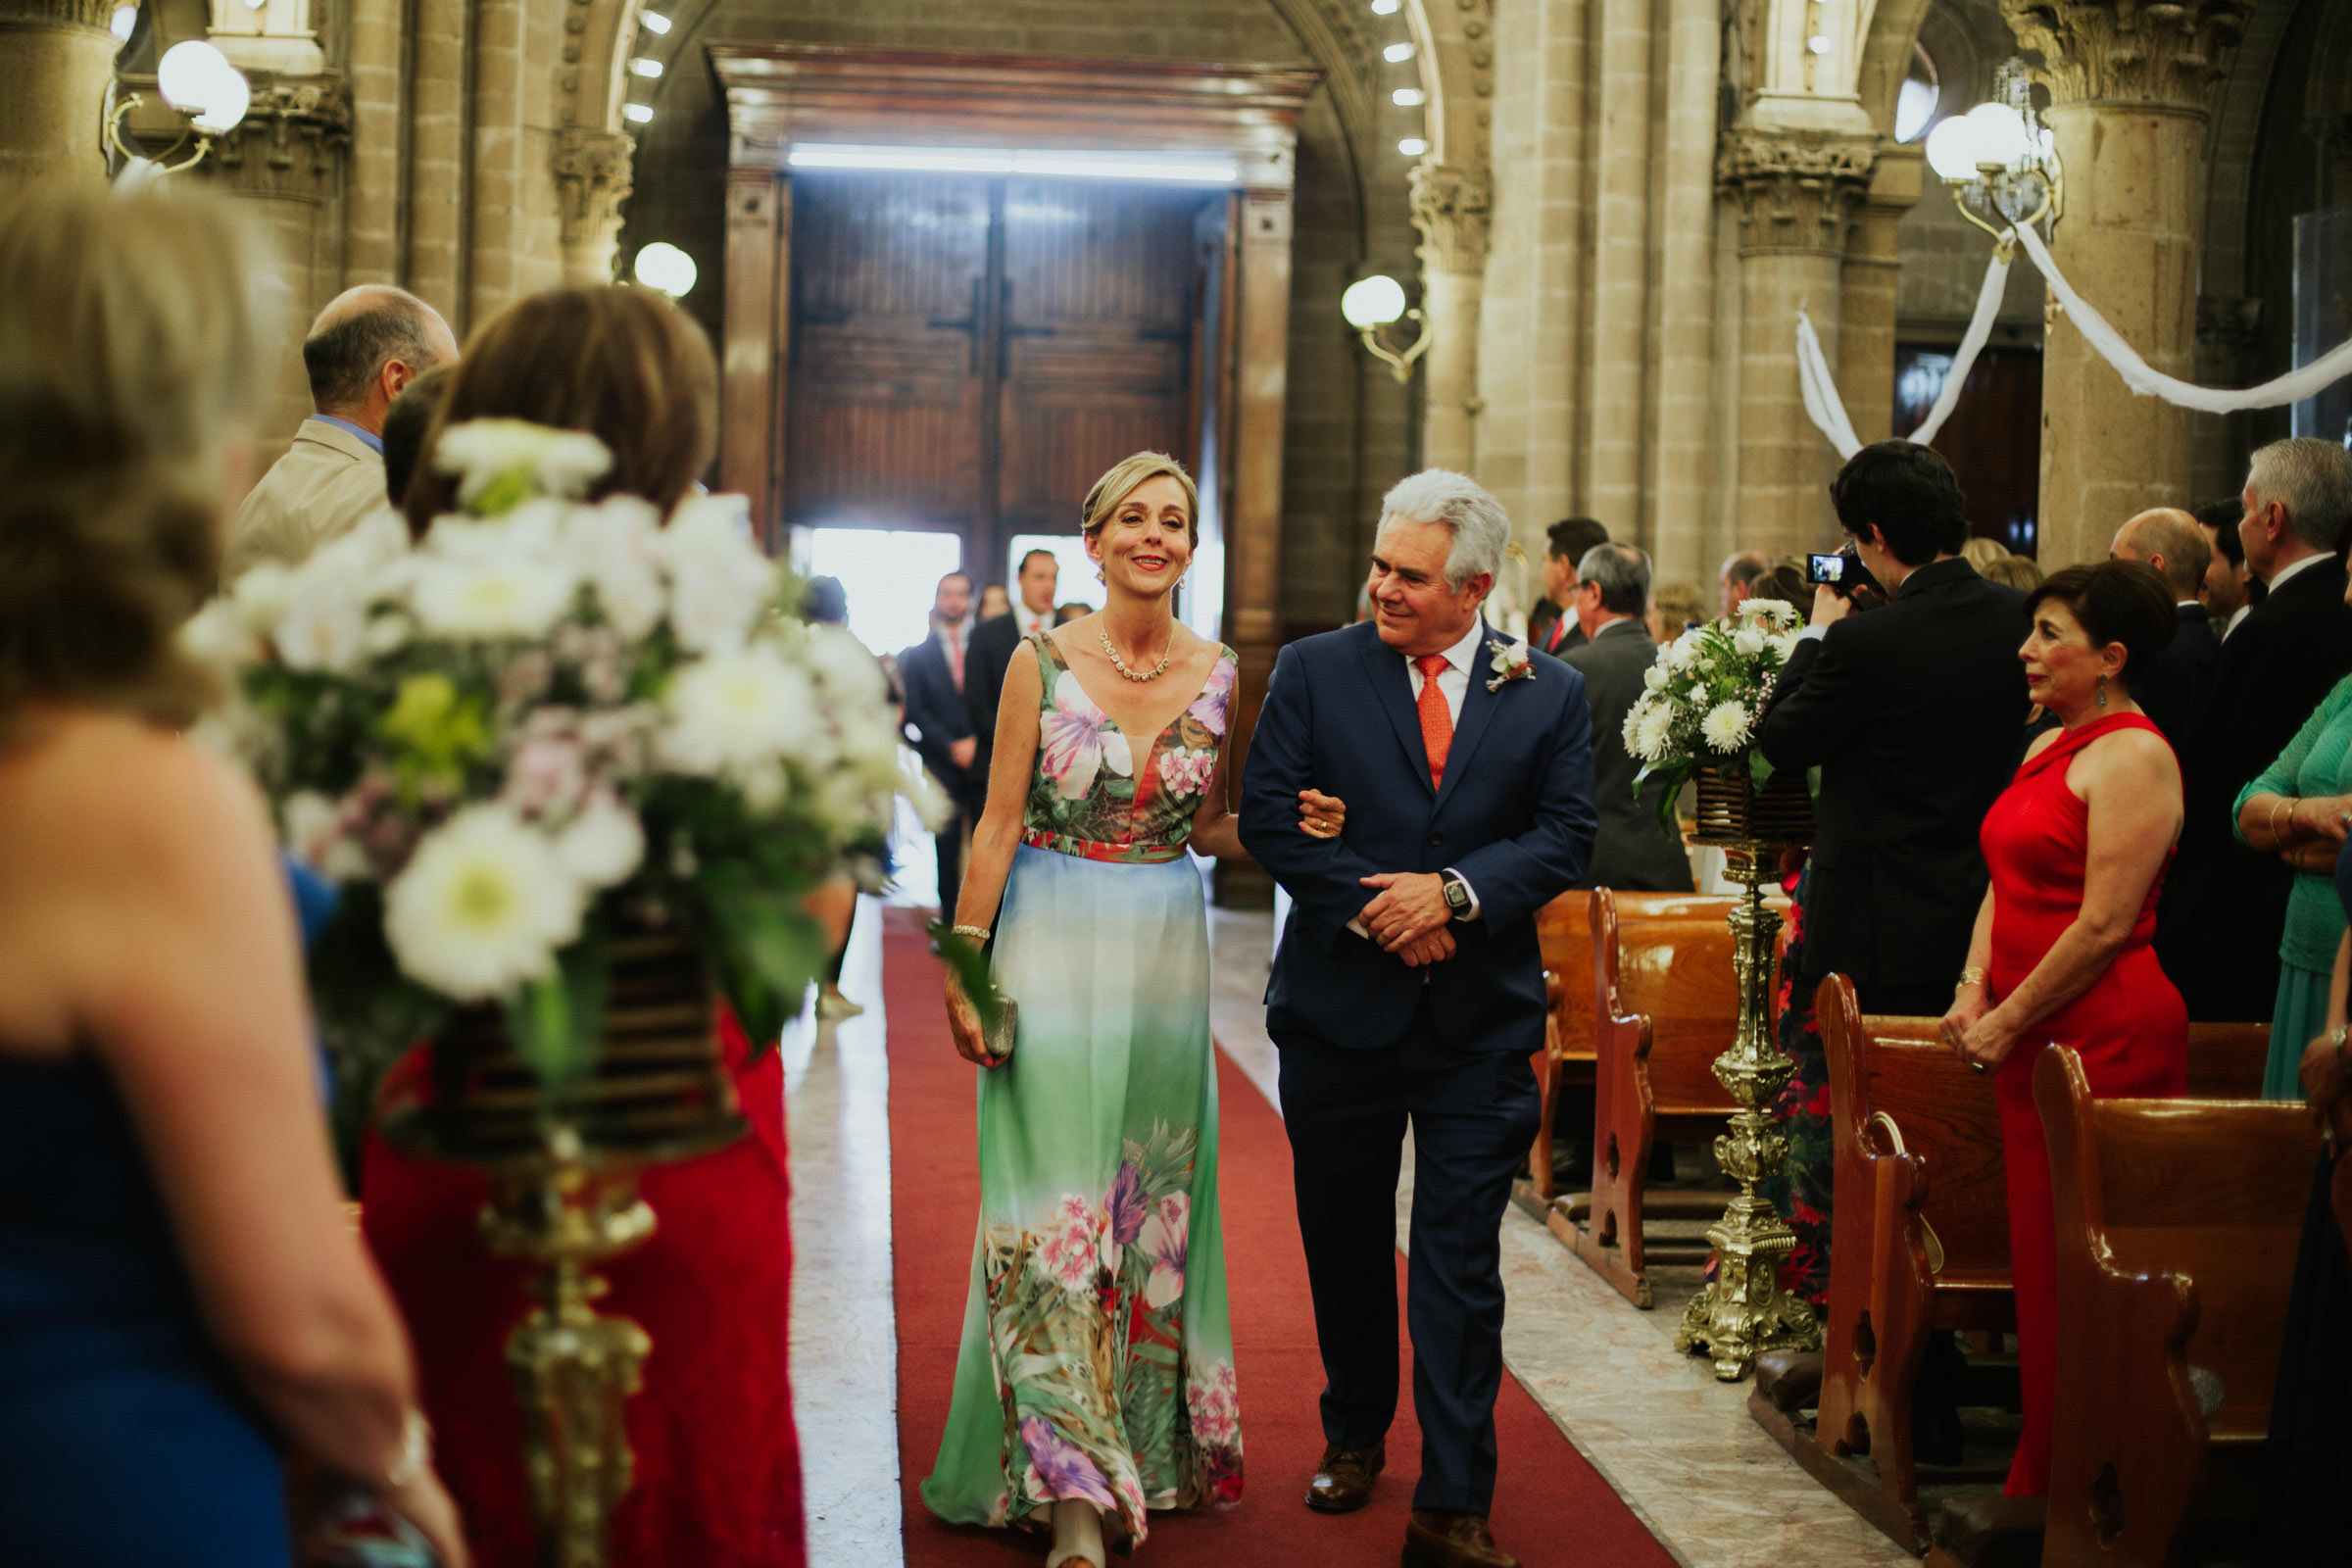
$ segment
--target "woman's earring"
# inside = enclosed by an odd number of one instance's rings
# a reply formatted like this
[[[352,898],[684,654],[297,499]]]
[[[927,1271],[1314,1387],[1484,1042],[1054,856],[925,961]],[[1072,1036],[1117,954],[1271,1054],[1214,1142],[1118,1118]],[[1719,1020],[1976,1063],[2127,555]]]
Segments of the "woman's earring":
[[[1106,576],[1104,570],[1099,567],[1095,575],[1099,583],[1106,582]]]
[[[2097,681],[2096,706],[2103,710],[2108,707],[2108,701],[2106,689],[2108,678],[2105,673],[2101,673]]]

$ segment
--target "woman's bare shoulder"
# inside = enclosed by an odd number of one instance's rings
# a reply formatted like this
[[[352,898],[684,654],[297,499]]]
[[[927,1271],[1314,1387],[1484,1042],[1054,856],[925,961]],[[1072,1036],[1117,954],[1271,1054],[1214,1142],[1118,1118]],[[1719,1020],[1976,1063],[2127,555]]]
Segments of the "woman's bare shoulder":
[[[0,770],[11,776],[0,794],[10,801],[12,828],[62,855],[82,858],[94,870],[110,862],[166,870],[187,858],[203,861],[230,846],[249,849],[263,820],[263,807],[251,780],[236,767],[169,731],[125,717],[93,714],[59,718]]]

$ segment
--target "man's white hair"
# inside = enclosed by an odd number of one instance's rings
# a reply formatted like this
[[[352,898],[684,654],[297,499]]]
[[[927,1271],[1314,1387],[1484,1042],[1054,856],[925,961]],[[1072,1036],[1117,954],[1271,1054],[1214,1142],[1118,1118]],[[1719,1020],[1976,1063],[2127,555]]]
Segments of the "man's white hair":
[[[1508,514],[1498,501],[1467,475],[1434,467],[1409,475],[1396,484],[1384,497],[1380,526],[1384,530],[1394,521],[1406,520],[1444,524],[1453,536],[1444,574],[1449,587],[1457,591],[1482,572],[1498,580],[1509,536]]]
[[[2278,439],[2256,450],[2251,457],[2248,481],[2258,508],[2276,501],[2285,508],[2289,531],[2308,547],[2324,551],[2336,549],[2340,535],[2352,520],[2352,455],[2337,443],[2315,437]]]

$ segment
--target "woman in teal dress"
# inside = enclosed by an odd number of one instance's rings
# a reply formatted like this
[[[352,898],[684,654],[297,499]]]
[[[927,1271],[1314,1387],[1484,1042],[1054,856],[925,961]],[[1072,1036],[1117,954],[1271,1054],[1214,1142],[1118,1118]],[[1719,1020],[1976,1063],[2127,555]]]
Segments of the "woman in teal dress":
[[[1216,1194],[1217,1110],[1202,882],[1185,850],[1234,858],[1243,853],[1224,798],[1237,656],[1186,629],[1172,614],[1172,593],[1192,561],[1198,502],[1193,483],[1173,458],[1141,452],[1105,473],[1086,500],[1084,539],[1108,590],[1105,610],[1029,639],[1014,656],[1000,708],[990,790],[957,905],[957,929],[990,945],[996,986],[1019,1005],[1010,1054],[990,1056],[977,1014],[951,978],[948,1009],[958,1052],[979,1065],[981,1212],[952,1407],[936,1465],[921,1494],[949,1522],[1053,1530],[1049,1565],[1104,1562],[1103,1532],[1143,1540],[1147,1510],[1229,1504],[1241,1495],[1243,1454]],[[1330,837],[1342,822],[1341,803],[1307,792],[1301,830]]]
[[[2295,870],[2280,948],[2281,966],[2263,1090],[2266,1099],[2303,1099],[2297,1071],[2306,1044],[2327,1029],[2328,990],[2336,948],[2347,927],[2333,878],[2336,859],[2352,825],[2352,675],[2333,688],[2272,765],[2243,788],[2235,805],[2234,825],[2239,840],[2256,849],[2279,854]]]

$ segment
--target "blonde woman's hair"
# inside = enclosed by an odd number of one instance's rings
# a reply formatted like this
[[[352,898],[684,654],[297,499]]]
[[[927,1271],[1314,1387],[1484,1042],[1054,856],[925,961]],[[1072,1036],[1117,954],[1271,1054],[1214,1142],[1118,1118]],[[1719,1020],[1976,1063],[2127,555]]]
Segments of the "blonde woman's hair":
[[[1097,536],[1120,505],[1134,490],[1154,477],[1172,477],[1183,490],[1186,502],[1188,541],[1198,545],[1200,499],[1195,482],[1178,459],[1156,451],[1144,451],[1131,455],[1103,473],[1090,490],[1083,505],[1082,533],[1089,538]]]
[[[2030,592],[2038,587],[2044,580],[2044,573],[2033,559],[2017,555],[2006,555],[1981,568],[1982,574],[1989,580]]]
[[[265,379],[249,286],[263,274],[244,223],[220,200],[196,193],[111,195],[103,188],[33,186],[0,199],[0,739],[32,704],[97,705],[174,724],[191,718],[212,696],[209,680],[173,646],[178,627],[216,587],[223,543],[223,461]]]
[[[2007,558],[2011,552],[1997,540],[1982,536],[1971,536],[1963,546],[1959,555],[1982,574],[1986,567]]]

